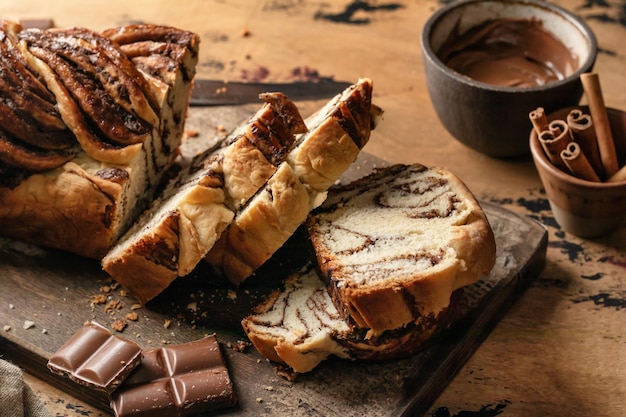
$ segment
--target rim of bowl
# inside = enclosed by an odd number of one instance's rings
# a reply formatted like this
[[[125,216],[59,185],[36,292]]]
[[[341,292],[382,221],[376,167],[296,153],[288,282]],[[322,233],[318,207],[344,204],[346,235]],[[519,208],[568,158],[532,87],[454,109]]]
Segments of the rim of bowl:
[[[476,87],[499,92],[526,92],[543,91],[548,87],[557,87],[568,83],[578,78],[590,68],[596,59],[598,49],[597,40],[595,34],[582,18],[569,11],[557,5],[540,0],[507,0],[506,3],[516,3],[545,9],[562,16],[580,31],[589,41],[589,53],[586,60],[580,64],[578,69],[571,74],[560,80],[550,82],[540,86],[518,87],[514,87],[500,86],[475,80],[453,70],[443,63],[432,48],[429,39],[432,28],[439,18],[452,10],[473,3],[494,2],[497,0],[460,0],[442,7],[432,14],[425,24],[422,31],[421,40],[422,48],[426,51],[426,56],[434,62],[439,69],[449,74],[460,82]]]
[[[543,169],[552,173],[557,178],[562,181],[586,188],[595,188],[593,189],[603,188],[607,189],[614,188],[620,188],[626,186],[626,180],[613,182],[598,182],[585,180],[566,173],[554,166],[548,159],[543,149],[539,143],[538,136],[535,131],[531,129],[529,141],[531,153],[536,164],[540,164]],[[607,111],[618,112],[622,113],[622,111],[614,108],[607,108]]]

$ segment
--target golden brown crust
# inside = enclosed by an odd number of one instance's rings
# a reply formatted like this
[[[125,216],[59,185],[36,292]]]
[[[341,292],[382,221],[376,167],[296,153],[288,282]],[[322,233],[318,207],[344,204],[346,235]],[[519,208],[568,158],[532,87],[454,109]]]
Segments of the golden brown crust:
[[[309,193],[288,164],[282,164],[278,170],[270,179],[266,185],[236,217],[223,236],[224,253],[220,264],[227,277],[237,286],[240,282],[236,278],[244,279],[251,275],[253,271],[261,265],[291,236],[306,217],[310,209],[309,204],[310,200]]]
[[[303,146],[288,156],[288,163],[294,168],[304,182],[313,190],[319,192],[325,192],[357,158],[360,150],[349,135],[345,132],[336,119],[328,119],[318,130],[319,140],[303,142]]]
[[[431,315],[424,317],[420,317],[416,320],[400,328],[386,331],[372,336],[367,329],[361,329],[353,328],[351,332],[339,334],[336,340],[349,351],[354,358],[365,360],[382,360],[397,359],[409,357],[424,349],[461,317],[461,308],[463,288],[452,293],[448,306],[436,316]]]
[[[3,234],[34,243],[44,243],[49,246],[66,250],[89,257],[98,258],[104,255],[117,236],[120,212],[117,202],[122,198],[127,180],[127,172],[112,168],[110,172],[89,173],[73,162],[69,162],[61,168],[42,174],[34,174],[14,188],[7,188],[0,186],[0,216]],[[115,179],[110,180],[107,176]]]

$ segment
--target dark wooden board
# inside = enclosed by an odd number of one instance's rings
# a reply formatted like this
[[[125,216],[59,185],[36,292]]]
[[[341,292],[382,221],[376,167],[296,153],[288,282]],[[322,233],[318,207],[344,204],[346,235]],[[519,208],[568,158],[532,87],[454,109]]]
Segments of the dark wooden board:
[[[179,279],[164,293],[144,308],[133,310],[134,300],[119,288],[109,288],[111,281],[96,262],[54,250],[44,249],[13,240],[0,238],[0,354],[44,380],[95,406],[108,410],[107,397],[51,374],[46,367],[47,360],[85,321],[94,320],[108,326],[114,321],[134,312],[139,315],[136,321],[129,321],[121,336],[135,341],[147,349],[166,343],[180,343],[196,339],[210,333],[216,333],[225,353],[239,399],[239,406],[216,414],[253,416],[276,415],[307,416],[377,416],[422,415],[447,385],[514,301],[544,266],[547,243],[547,233],[541,224],[489,203],[482,203],[497,239],[497,263],[491,274],[465,291],[463,318],[422,352],[408,359],[379,362],[353,362],[330,359],[311,372],[290,381],[278,375],[272,364],[266,361],[251,347],[241,352],[231,347],[246,339],[239,324],[242,317],[269,292],[278,286],[289,271],[307,256],[299,232],[252,278],[237,290],[218,279],[212,279],[209,269],[202,264],[190,276]],[[363,175],[381,161],[365,154],[345,176],[345,180]],[[103,295],[120,307],[107,309],[105,304],[92,304],[93,296]],[[23,326],[26,321],[34,322],[28,330]]]

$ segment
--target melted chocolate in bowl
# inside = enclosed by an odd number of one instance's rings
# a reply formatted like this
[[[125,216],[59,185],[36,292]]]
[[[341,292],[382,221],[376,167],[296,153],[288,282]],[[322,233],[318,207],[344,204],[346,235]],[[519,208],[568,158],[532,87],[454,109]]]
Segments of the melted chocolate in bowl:
[[[487,0],[483,1],[465,1],[440,16],[430,29],[430,47],[442,64],[474,80],[502,87],[535,87],[562,80],[572,75],[584,65],[592,53],[592,48],[582,29],[577,27],[575,22],[556,12],[554,8],[540,2]]]
[[[442,124],[455,139],[479,152],[496,157],[515,157],[529,154],[528,133],[531,126],[528,116],[529,112],[541,106],[548,114],[560,108],[577,105],[583,93],[579,74],[592,71],[597,54],[597,42],[591,29],[580,17],[565,9],[543,0],[458,0],[438,10],[428,19],[422,31],[421,43],[427,88],[434,108]]]
[[[500,18],[487,21],[461,34],[456,30],[452,31],[438,53],[439,58],[450,68],[475,80],[491,84],[510,87],[524,87],[539,86],[554,81],[560,80],[575,71],[578,66],[578,56],[568,49],[559,39],[543,28],[542,22],[537,19]]]

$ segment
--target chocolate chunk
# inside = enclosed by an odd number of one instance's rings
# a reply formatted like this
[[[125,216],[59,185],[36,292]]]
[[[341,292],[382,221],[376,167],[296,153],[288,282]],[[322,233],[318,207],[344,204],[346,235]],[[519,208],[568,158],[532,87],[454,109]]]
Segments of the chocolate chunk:
[[[149,351],[145,351],[140,365],[112,395],[111,406],[117,417],[166,416],[190,416],[236,405],[237,398],[215,334],[189,343],[161,347]]]
[[[94,322],[87,323],[67,341],[49,360],[47,366],[53,373],[65,376],[79,384],[110,393],[116,389],[121,383],[141,361],[141,347],[136,343],[117,337],[104,327]]]

